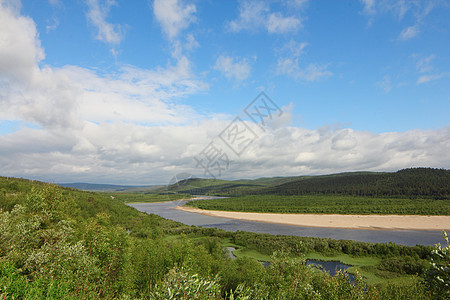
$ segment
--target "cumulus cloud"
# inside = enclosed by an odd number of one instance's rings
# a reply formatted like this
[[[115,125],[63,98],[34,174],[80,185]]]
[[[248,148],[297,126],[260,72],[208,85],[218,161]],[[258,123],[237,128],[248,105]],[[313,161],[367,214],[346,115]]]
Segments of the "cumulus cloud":
[[[1,40],[0,47],[0,118],[11,120],[23,120],[45,128],[73,128],[82,126],[85,121],[108,122],[139,122],[149,124],[181,124],[196,114],[189,107],[177,104],[174,99],[206,89],[207,85],[193,77],[190,62],[184,57],[180,57],[174,65],[147,70],[128,65],[122,66],[118,72],[102,76],[89,69],[72,66],[54,68],[38,65],[44,57],[44,52],[40,44],[34,23],[31,19],[21,16],[18,11],[6,6],[1,6],[0,13]]]
[[[214,68],[215,69],[221,72],[229,79],[234,79],[238,81],[242,81],[248,78],[251,72],[251,68],[247,60],[243,59],[239,60],[225,55],[220,55],[217,59]]]
[[[311,63],[304,67],[300,67],[298,58],[290,59],[292,58],[280,58],[277,63],[277,74],[282,75],[286,75],[294,78],[303,80],[311,82],[330,76],[334,73],[325,69],[328,67],[324,65],[319,65]]]
[[[291,31],[295,31],[301,24],[300,20],[297,18],[292,16],[288,17],[284,17],[281,13],[271,13],[267,22],[267,29],[269,33],[285,33]]]
[[[74,66],[66,66],[56,69],[45,65],[39,65],[44,57],[44,52],[40,44],[34,22],[30,19],[20,15],[18,10],[3,4],[0,8],[0,38],[0,118],[8,120],[21,120],[32,123],[44,129],[79,128],[87,121],[104,122],[138,122],[148,124],[179,124],[196,117],[194,112],[190,107],[176,103],[174,99],[206,89],[207,85],[193,77],[189,61],[182,56],[175,65],[147,70],[128,65],[122,66],[118,72],[101,76],[91,70]]]
[[[441,79],[441,78],[449,76],[449,73],[440,73],[438,74],[423,75],[421,76],[417,79],[417,84],[420,84],[436,80]]]
[[[229,121],[212,119],[203,121],[195,125],[150,127],[127,123],[105,123],[97,124],[89,122],[77,130],[67,131],[56,130],[46,131],[26,128],[15,133],[0,137],[0,164],[4,173],[10,176],[25,176],[59,182],[66,181],[88,181],[143,184],[167,183],[176,174],[186,172],[199,176],[204,176],[204,170],[194,162],[194,158],[212,141],[217,141],[217,135],[228,125]],[[417,130],[376,134],[348,129],[332,129],[326,127],[315,130],[286,126],[281,126],[262,132],[258,130],[255,124],[248,122],[248,126],[259,133],[257,139],[238,157],[225,145],[217,144],[229,157],[232,162],[222,174],[223,178],[246,178],[266,176],[282,176],[312,174],[321,174],[355,170],[388,171],[417,166],[450,167],[450,128],[429,131]]]
[[[194,158],[229,125],[231,117],[206,119],[198,115],[191,107],[180,104],[177,99],[203,90],[208,87],[192,75],[190,63],[185,57],[180,57],[175,64],[148,70],[125,64],[115,73],[100,75],[92,70],[75,66],[55,68],[43,65],[44,52],[40,44],[34,23],[31,19],[20,15],[18,8],[3,3],[0,7],[0,106],[0,120],[14,120],[33,123],[33,128],[23,127],[11,133],[0,135],[0,167],[2,175],[24,177],[56,182],[78,181],[125,184],[165,184],[176,174],[186,171],[200,177],[205,171],[195,165]],[[415,166],[450,167],[450,128],[435,130],[417,130],[376,134],[348,129],[332,129],[325,127],[314,130],[289,126],[292,106],[283,108],[281,119],[272,120],[264,132],[254,123],[245,123],[258,134],[255,140],[238,158],[228,151],[232,163],[222,177],[233,178],[319,174],[357,170],[386,171]],[[247,70],[234,70],[246,60],[223,56],[221,65],[231,78],[248,78]],[[316,78],[313,71],[327,72],[313,66],[308,78]]]
[[[280,52],[280,53],[295,57],[299,57],[301,55],[305,52],[305,49],[309,44],[306,42],[299,43],[292,39],[290,41],[285,44],[277,51]]]
[[[417,71],[421,74],[418,78],[416,82],[417,84],[421,84],[439,79],[450,76],[450,72],[439,72],[437,67],[434,66],[432,62],[436,57],[436,55],[432,54],[428,56],[425,56],[417,54],[410,55],[415,61],[415,66]]]
[[[32,73],[31,71],[38,62],[44,59],[45,55],[40,43],[34,22],[31,18],[19,15],[19,5],[9,1],[0,1],[0,84],[7,84],[6,80],[21,80],[25,84],[31,79]]]
[[[266,14],[270,11],[267,3],[260,1],[244,1],[240,3],[239,10],[239,15],[238,19],[234,20],[229,23],[229,27],[233,32],[238,32],[242,30],[254,30],[259,27],[264,25],[265,19]]]
[[[195,21],[195,16],[196,8],[194,4],[184,5],[181,0],[155,0],[153,3],[153,8],[154,14],[156,18],[160,24],[164,32],[170,40],[178,36],[181,31],[189,27],[190,24]]]
[[[56,6],[61,5],[61,0],[48,0],[48,1],[52,6]]]
[[[375,17],[382,14],[392,14],[398,21],[402,21],[407,14],[411,15],[414,20],[414,25],[404,28],[399,34],[397,40],[404,41],[415,37],[420,33],[419,26],[423,24],[425,18],[429,15],[432,10],[442,6],[449,6],[443,1],[438,0],[422,1],[389,0],[360,0],[363,7],[362,13],[369,17],[369,25],[371,25]]]
[[[409,26],[402,30],[398,37],[398,40],[404,41],[416,37],[419,32],[417,24],[413,26]]]
[[[116,1],[112,0],[86,0],[86,4],[88,5],[88,10],[86,16],[89,22],[96,28],[97,32],[95,38],[101,41],[109,44],[116,45],[120,44],[124,36],[124,28],[119,24],[113,24],[106,21],[107,16],[112,6],[117,5]]]
[[[441,5],[443,2],[434,0],[428,1],[415,1],[393,0],[359,0],[363,6],[363,13],[370,16],[373,15],[385,13],[390,13],[394,15],[398,20],[402,20],[406,14],[411,13],[416,20],[416,21],[420,22],[435,8]]]
[[[286,3],[288,6],[296,8],[301,8],[305,7],[307,3],[310,0],[288,0],[283,3]]]
[[[366,14],[371,15],[375,13],[375,0],[359,0],[362,2],[363,6],[363,12]]]
[[[425,57],[415,54],[411,56],[416,60],[416,69],[421,73],[432,71],[433,67],[432,62],[436,57],[436,55],[432,54],[428,56]]]
[[[309,44],[305,42],[299,43],[293,40],[291,40],[288,42],[278,50],[280,56],[277,61],[276,74],[288,76],[293,78],[311,82],[325,78],[334,74],[331,71],[327,70],[327,66],[314,63],[305,64],[301,64],[301,56],[305,53],[305,49]]]
[[[278,34],[282,34],[298,30],[302,26],[301,19],[297,16],[286,16],[279,12],[271,12],[269,3],[260,1],[241,1],[239,8],[239,15],[237,19],[229,22],[228,26],[231,31],[237,32],[245,30],[252,31],[256,31],[263,28],[269,33]],[[296,1],[300,3],[290,3],[297,7],[302,6],[302,1]]]

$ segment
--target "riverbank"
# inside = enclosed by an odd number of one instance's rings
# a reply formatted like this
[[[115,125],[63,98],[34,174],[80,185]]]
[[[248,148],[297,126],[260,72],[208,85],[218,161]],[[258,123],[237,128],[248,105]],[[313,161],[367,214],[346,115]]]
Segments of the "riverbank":
[[[322,214],[291,214],[259,213],[237,212],[205,210],[183,206],[179,206],[174,209],[210,216],[260,222],[299,226],[312,227],[337,228],[350,229],[379,230],[446,230],[450,230],[450,216],[430,216],[408,215],[352,215]]]

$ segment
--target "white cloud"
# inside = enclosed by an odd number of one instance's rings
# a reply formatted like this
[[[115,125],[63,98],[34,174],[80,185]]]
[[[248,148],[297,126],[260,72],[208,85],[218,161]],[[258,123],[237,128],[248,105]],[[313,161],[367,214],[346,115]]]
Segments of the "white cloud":
[[[186,37],[185,49],[189,51],[191,51],[199,47],[200,46],[198,42],[193,35],[194,34],[188,34]]]
[[[390,13],[400,20],[402,20],[407,13],[412,13],[416,20],[420,22],[425,17],[430,13],[432,9],[438,6],[440,1],[416,1],[394,0],[360,0],[363,6],[363,13],[370,16],[373,15],[385,13]]]
[[[280,75],[284,75],[295,78],[311,82],[327,77],[334,75],[332,72],[327,70],[327,65],[319,65],[315,63],[304,64],[302,67],[300,63],[300,58],[304,53],[306,48],[309,44],[305,42],[299,43],[293,40],[291,40],[283,46],[278,50],[281,54],[277,62],[276,74]]]
[[[251,68],[247,60],[243,59],[239,60],[225,55],[220,55],[217,59],[215,64],[214,69],[221,71],[228,79],[234,79],[240,81],[247,79],[251,72]]]
[[[178,104],[174,100],[180,97],[206,89],[207,85],[192,76],[190,63],[186,57],[181,56],[175,65],[148,70],[126,65],[115,73],[101,76],[90,70],[74,66],[65,66],[61,68],[54,68],[39,65],[44,56],[33,21],[6,6],[0,6],[0,69],[0,119],[21,120],[32,123],[44,129],[80,128],[86,121],[107,122],[135,122],[149,124],[179,124],[187,121],[196,115],[190,107]]]
[[[237,20],[234,20],[229,23],[229,27],[232,31],[237,32],[244,30],[254,30],[265,24],[266,18],[266,14],[270,11],[267,3],[260,1],[244,1],[240,3],[239,10],[239,16]]]
[[[51,31],[56,30],[60,23],[58,19],[54,17],[50,20],[52,21],[48,20],[47,19],[46,32],[49,33]]]
[[[120,44],[124,36],[124,29],[121,25],[117,24],[113,24],[106,21],[107,16],[112,6],[118,5],[114,0],[86,0],[86,4],[88,5],[88,10],[86,16],[89,22],[97,29],[97,33],[95,38],[101,41],[109,44],[116,45]]]
[[[360,0],[362,3],[364,7],[363,10],[364,13],[368,15],[371,15],[375,13],[375,0]]]
[[[36,63],[44,59],[45,55],[40,43],[34,22],[31,18],[19,15],[19,4],[12,5],[15,3],[1,1],[0,6],[0,85],[4,84],[7,85],[9,80],[23,80],[22,83],[27,83],[31,78],[33,73],[31,72]]]
[[[61,0],[48,0],[49,3],[53,6],[57,6],[61,5]]]
[[[420,84],[436,80],[449,76],[450,74],[449,72],[438,72],[437,68],[431,63],[436,57],[436,55],[432,54],[428,56],[423,56],[418,54],[414,54],[410,56],[415,60],[415,66],[420,75],[415,83]]]
[[[296,8],[301,8],[305,7],[307,3],[310,0],[288,0],[286,1],[282,1],[285,3],[289,6]]]
[[[194,157],[229,124],[231,118],[221,119],[201,119],[191,107],[176,102],[178,98],[206,89],[206,85],[192,75],[190,64],[186,57],[180,56],[176,64],[147,70],[127,65],[112,74],[100,75],[89,69],[73,66],[57,68],[41,66],[44,53],[39,41],[34,22],[3,3],[0,9],[0,108],[0,120],[15,120],[34,123],[36,129],[24,127],[14,132],[0,136],[0,167],[2,175],[24,177],[55,182],[77,181],[140,184],[167,183],[176,173],[187,172],[200,176],[204,172],[195,166]],[[265,132],[258,131],[258,139],[239,157],[231,157],[233,162],[223,176],[233,178],[319,174],[356,170],[386,171],[415,166],[450,168],[450,128],[429,131],[417,130],[376,134],[346,129],[321,128],[313,130],[288,126],[291,107],[287,107],[280,120],[274,120]],[[238,80],[249,77],[250,67],[245,59],[231,58],[223,55],[216,64],[227,75]],[[301,70],[295,60],[293,70],[309,81],[319,78],[328,72],[322,67],[312,64]],[[297,59],[302,53],[304,46],[296,44],[299,49]],[[258,127],[252,123],[247,123],[256,131]]]
[[[295,17],[292,16],[288,17],[284,17],[279,13],[271,13],[267,22],[267,29],[269,33],[284,33],[294,31],[298,29],[301,25],[301,23],[299,19]]]
[[[280,58],[277,63],[277,74],[282,75],[286,75],[294,78],[303,80],[311,82],[333,75],[331,71],[326,70],[327,67],[323,65],[319,65],[312,63],[309,64],[305,67],[300,67],[298,58],[291,59],[289,58]]]
[[[291,40],[281,47],[278,51],[293,57],[298,57],[304,53],[305,51],[305,49],[309,44],[306,42],[299,43],[292,39]]]
[[[203,121],[195,125],[151,127],[119,122],[97,124],[88,122],[76,130],[39,130],[26,128],[20,131],[0,137],[0,165],[5,176],[21,176],[59,182],[78,181],[145,184],[166,183],[176,174],[186,172],[199,176],[204,176],[204,170],[196,166],[194,159],[212,140],[217,141],[217,135],[229,124],[229,120],[220,120],[212,119]],[[394,171],[398,169],[417,166],[426,166],[444,168],[450,168],[450,128],[435,130],[413,130],[405,132],[391,132],[377,134],[349,129],[331,129],[326,127],[315,130],[284,126],[278,126],[263,133],[259,131],[257,139],[238,158],[226,146],[219,144],[233,162],[223,174],[223,178],[245,178],[269,176],[280,176],[333,173],[345,171],[367,170],[372,171]],[[257,126],[249,121],[248,125],[257,131]]]
[[[190,24],[195,21],[195,16],[196,8],[194,4],[187,5],[183,5],[182,0],[155,0],[153,4],[153,8],[154,14],[156,18],[160,24],[163,30],[170,40],[171,40],[177,37],[181,31],[189,27]]]
[[[414,25],[404,28],[399,34],[397,39],[404,41],[416,37],[419,33],[419,25],[423,24],[425,18],[429,15],[432,10],[442,6],[448,6],[445,1],[436,0],[424,1],[420,1],[390,0],[359,0],[363,6],[363,11],[361,12],[369,17],[369,24],[370,26],[376,16],[384,14],[392,14],[398,21],[402,21],[406,15],[411,15],[414,20]]]
[[[271,12],[269,4],[266,2],[249,0],[251,1],[241,1],[239,8],[239,15],[237,19],[229,22],[228,26],[231,31],[236,32],[245,30],[252,31],[256,31],[263,28],[269,32],[269,33],[282,34],[289,32],[295,31],[301,27],[301,19],[296,16],[285,16],[279,12]]]
[[[398,40],[405,41],[413,38],[416,37],[419,32],[417,24],[413,26],[410,26],[402,30],[398,37]]]
[[[434,68],[431,62],[432,62],[432,60],[436,58],[436,55],[432,54],[426,57],[422,57],[416,54],[411,56],[416,60],[416,69],[421,73],[428,72],[432,70]]]
[[[420,76],[417,80],[417,84],[420,84],[436,80],[440,79],[449,75],[449,73],[439,73],[441,74],[436,74],[424,75]]]
[[[386,93],[390,92],[392,88],[391,77],[389,75],[385,75],[383,78],[383,80],[379,82],[376,82],[375,85],[376,86],[380,88]]]

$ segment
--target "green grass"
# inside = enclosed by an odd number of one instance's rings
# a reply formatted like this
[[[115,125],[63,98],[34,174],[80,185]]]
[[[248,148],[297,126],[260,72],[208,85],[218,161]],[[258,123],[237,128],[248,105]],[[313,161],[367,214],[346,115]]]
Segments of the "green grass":
[[[324,255],[316,252],[312,252],[304,255],[304,259],[310,259],[320,261],[338,261],[344,264],[352,266],[347,271],[348,273],[355,274],[356,270],[365,280],[370,285],[385,285],[390,283],[395,284],[403,284],[414,283],[417,281],[417,277],[412,275],[406,275],[380,270],[377,267],[383,259],[372,256],[360,256],[356,257],[342,253],[334,255]],[[270,262],[272,258],[270,255],[263,254],[254,249],[250,249],[234,244],[228,239],[224,239],[222,242],[223,247],[233,247],[237,249],[232,253],[237,257],[248,257],[263,262]]]
[[[232,252],[236,257],[240,257],[243,256],[255,259],[256,260],[263,262],[270,262],[271,260],[271,256],[263,254],[255,250],[251,249],[247,249],[242,247],[236,246],[236,250]]]
[[[412,275],[406,275],[380,270],[376,266],[382,262],[380,258],[372,256],[355,257],[345,254],[340,254],[329,256],[313,252],[306,254],[304,258],[321,261],[338,261],[344,264],[353,266],[347,269],[347,272],[353,274],[357,271],[365,280],[370,285],[384,285],[390,283],[401,284],[417,282],[417,277]]]
[[[171,201],[183,199],[188,199],[193,197],[188,194],[149,194],[127,193],[111,193],[107,194],[125,203],[150,203],[167,201]]]
[[[382,259],[374,256],[353,256],[342,253],[330,255],[326,255],[315,252],[311,252],[303,256],[304,259],[310,259],[320,261],[338,261],[344,264],[352,266],[346,272],[353,274],[357,272],[362,276],[369,285],[377,285],[396,284],[405,285],[417,282],[417,277],[412,275],[406,275],[380,270],[376,267],[381,263]],[[271,256],[262,253],[256,250],[245,247],[234,243],[228,237],[221,240],[222,247],[234,247],[233,255],[237,257],[245,257],[254,259],[261,262],[269,262],[272,260]],[[171,241],[177,238],[177,236],[165,237]]]
[[[245,196],[225,199],[203,200],[195,201],[187,203],[188,206],[210,210],[251,212],[274,213],[308,213],[331,214],[388,214],[411,215],[450,215],[450,200],[420,199],[380,198],[349,196],[317,195],[288,196],[268,195],[262,195],[260,196]]]

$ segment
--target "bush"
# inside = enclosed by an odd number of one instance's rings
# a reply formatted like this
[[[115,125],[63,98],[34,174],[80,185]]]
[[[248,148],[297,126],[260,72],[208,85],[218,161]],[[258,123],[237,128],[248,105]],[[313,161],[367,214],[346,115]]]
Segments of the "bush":
[[[423,277],[426,287],[432,294],[434,299],[450,299],[450,246],[448,237],[446,232],[444,230],[444,238],[446,242],[446,246],[442,247],[440,244],[436,244],[433,250],[430,262],[430,266],[429,270],[425,273]]]
[[[390,257],[383,260],[380,264],[379,269],[393,272],[402,274],[419,275],[424,273],[428,266],[424,260],[407,256],[396,256],[394,257]]]
[[[192,274],[183,269],[174,268],[170,270],[161,284],[157,285],[153,292],[151,293],[150,298],[153,299],[217,299],[220,297],[220,286],[217,281],[217,278],[210,279],[201,277],[197,274]]]

